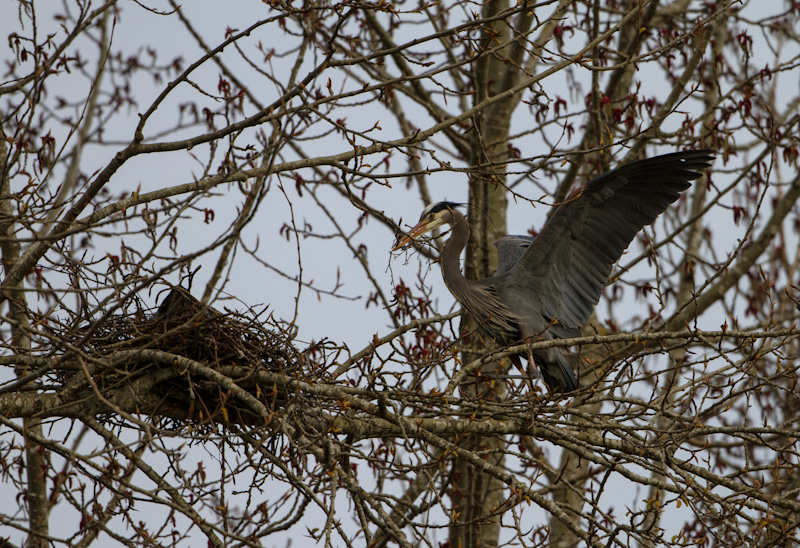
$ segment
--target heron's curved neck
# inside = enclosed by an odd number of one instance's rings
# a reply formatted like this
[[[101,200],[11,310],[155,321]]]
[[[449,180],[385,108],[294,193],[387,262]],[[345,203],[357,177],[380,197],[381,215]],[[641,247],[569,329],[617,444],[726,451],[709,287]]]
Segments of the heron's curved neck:
[[[460,267],[460,256],[469,238],[470,232],[467,220],[463,214],[456,210],[452,210],[451,236],[443,245],[440,259],[444,281],[448,288],[458,298],[461,289],[468,284],[462,273]]]

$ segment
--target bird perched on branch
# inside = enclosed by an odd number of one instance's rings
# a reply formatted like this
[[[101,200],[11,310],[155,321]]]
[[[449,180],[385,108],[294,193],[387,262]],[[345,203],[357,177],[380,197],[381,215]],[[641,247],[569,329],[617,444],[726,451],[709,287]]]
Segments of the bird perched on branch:
[[[690,182],[701,177],[700,171],[710,166],[714,158],[710,150],[693,150],[664,155],[630,163],[599,176],[570,195],[558,208],[536,239],[516,236],[502,238],[497,242],[499,254],[497,273],[493,277],[476,281],[466,279],[460,271],[460,255],[468,240],[470,232],[466,218],[457,208],[460,204],[449,202],[434,203],[425,208],[417,225],[399,239],[394,251],[408,245],[414,238],[445,224],[451,225],[451,236],[442,247],[440,260],[444,282],[455,298],[475,320],[481,333],[503,346],[546,340],[577,337],[590,316],[613,267],[639,230],[651,223],[690,186]],[[534,350],[527,358],[538,366],[550,393],[571,392],[580,387],[577,377],[560,350],[556,348]],[[511,358],[520,367],[519,356]]]

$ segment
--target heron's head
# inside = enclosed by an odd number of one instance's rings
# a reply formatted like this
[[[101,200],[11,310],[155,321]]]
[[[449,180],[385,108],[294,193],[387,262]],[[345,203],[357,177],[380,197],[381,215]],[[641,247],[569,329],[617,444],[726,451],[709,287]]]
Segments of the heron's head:
[[[420,217],[418,224],[411,229],[407,235],[403,235],[393,249],[393,251],[401,248],[411,243],[413,239],[445,224],[453,223],[453,209],[463,205],[455,202],[439,202],[431,204],[424,209]]]

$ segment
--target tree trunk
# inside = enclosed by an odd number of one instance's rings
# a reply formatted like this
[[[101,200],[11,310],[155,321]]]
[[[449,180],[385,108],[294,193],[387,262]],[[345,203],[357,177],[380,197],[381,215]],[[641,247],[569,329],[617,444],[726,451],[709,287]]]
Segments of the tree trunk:
[[[40,419],[28,418],[23,421],[25,431],[28,435],[25,449],[27,491],[26,500],[28,515],[28,524],[31,532],[26,545],[31,548],[47,547],[48,525],[47,470],[47,454],[44,448],[31,439],[30,435],[43,438],[43,431]],[[3,270],[7,272],[20,258],[20,245],[15,235],[16,226],[14,209],[6,161],[8,150],[5,139],[0,139],[0,234]],[[13,345],[20,355],[29,354],[31,349],[30,327],[24,290],[24,282],[20,281],[15,287],[7,292],[11,333]],[[17,374],[21,376],[27,373],[26,368],[18,367]]]
[[[493,275],[497,266],[497,250],[493,244],[496,239],[506,234],[506,170],[504,162],[508,160],[508,138],[511,115],[519,98],[513,97],[495,104],[474,119],[470,135],[472,176],[469,185],[469,204],[468,217],[471,234],[467,247],[464,275],[469,279],[482,279]],[[454,547],[493,547],[499,544],[500,514],[495,514],[505,499],[503,484],[497,479],[457,459],[451,495],[452,503],[452,524],[450,530],[450,545]],[[506,81],[509,67],[497,58],[511,55],[510,46],[482,57],[475,64],[476,103],[496,94],[511,83]],[[505,364],[489,363],[481,371],[481,376],[477,382],[459,387],[463,397],[496,401],[506,399],[506,387],[503,381],[492,382],[484,379],[494,379]],[[466,440],[465,449],[482,453],[488,462],[497,467],[503,467],[506,441],[502,436],[489,437],[477,437]],[[474,331],[476,327],[472,318],[464,316],[462,322],[462,334],[467,334],[468,348],[463,354],[465,364],[475,359],[490,341],[483,341]],[[497,42],[506,42],[511,35],[509,25],[503,20],[484,26],[483,52]],[[484,4],[483,16],[488,18],[508,9],[508,1],[500,0]]]

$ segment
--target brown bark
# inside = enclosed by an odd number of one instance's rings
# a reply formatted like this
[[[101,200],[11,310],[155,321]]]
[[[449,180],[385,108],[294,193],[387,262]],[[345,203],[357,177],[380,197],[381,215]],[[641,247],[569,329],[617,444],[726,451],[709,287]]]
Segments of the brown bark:
[[[46,448],[29,437],[44,438],[41,420],[37,418],[26,418],[23,423],[26,436],[25,463],[27,487],[25,501],[28,513],[28,525],[31,533],[26,544],[30,548],[43,548],[48,545],[49,525],[49,503],[47,494],[48,466],[48,454]],[[4,139],[0,138],[0,236],[3,270],[7,273],[20,259],[20,244],[16,237],[16,217],[9,180],[6,159],[8,155],[8,148]],[[30,324],[23,280],[5,290],[11,322],[12,344],[19,354],[24,355],[31,352]],[[21,376],[27,374],[27,367],[17,366],[17,374]]]

